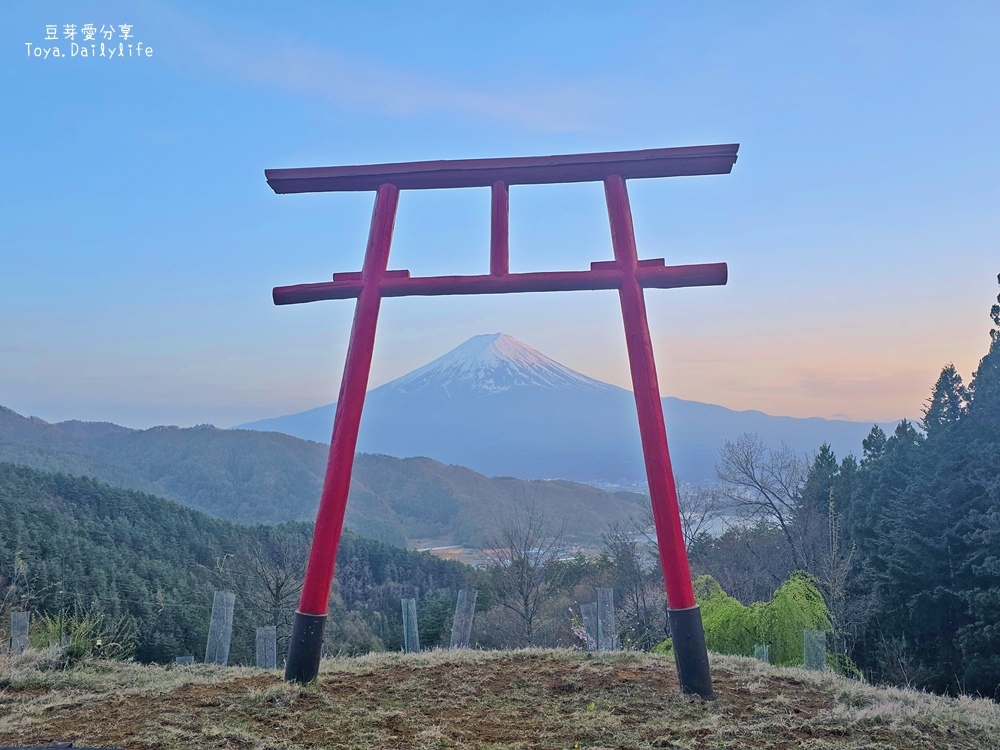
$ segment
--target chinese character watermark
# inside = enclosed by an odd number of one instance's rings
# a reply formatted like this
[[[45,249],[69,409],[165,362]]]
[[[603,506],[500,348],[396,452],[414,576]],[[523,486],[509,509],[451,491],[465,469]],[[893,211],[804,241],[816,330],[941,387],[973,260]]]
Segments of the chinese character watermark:
[[[98,58],[111,59],[137,59],[152,58],[154,54],[153,47],[138,39],[133,32],[134,26],[130,24],[115,24],[103,23],[98,27],[93,21],[79,25],[74,23],[60,24],[45,24],[41,43],[28,41],[24,42],[28,59],[94,59]]]

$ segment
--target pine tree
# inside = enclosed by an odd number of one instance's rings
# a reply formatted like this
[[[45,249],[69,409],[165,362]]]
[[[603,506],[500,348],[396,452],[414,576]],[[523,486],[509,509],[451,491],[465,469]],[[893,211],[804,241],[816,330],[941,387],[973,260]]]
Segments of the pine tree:
[[[824,443],[820,447],[810,467],[802,492],[803,502],[825,513],[829,503],[830,492],[838,475],[839,469],[836,456],[828,443]]]
[[[990,313],[992,321],[998,327],[990,330],[991,345],[987,354],[981,361],[970,385],[970,401],[969,410],[975,417],[981,429],[1000,430],[1000,295],[997,296],[997,303],[992,306]],[[997,281],[1000,283],[1000,274]]]
[[[964,415],[967,407],[968,391],[962,383],[962,378],[957,372],[953,364],[948,364],[942,371],[934,387],[931,397],[925,410],[922,425],[929,437],[935,437],[949,430],[956,425]]]
[[[876,423],[872,428],[868,436],[862,442],[863,453],[862,466],[877,461],[883,457],[885,450],[887,438],[883,430]]]

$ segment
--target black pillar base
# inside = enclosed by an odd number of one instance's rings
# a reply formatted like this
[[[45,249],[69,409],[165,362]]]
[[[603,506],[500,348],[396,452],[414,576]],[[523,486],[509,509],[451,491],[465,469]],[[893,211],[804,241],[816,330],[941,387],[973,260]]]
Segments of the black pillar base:
[[[714,700],[714,695],[700,610],[697,605],[686,609],[668,609],[673,648],[681,692],[698,695],[705,700]]]
[[[311,615],[296,611],[294,618],[285,670],[285,681],[306,684],[313,681],[318,676],[326,615]]]

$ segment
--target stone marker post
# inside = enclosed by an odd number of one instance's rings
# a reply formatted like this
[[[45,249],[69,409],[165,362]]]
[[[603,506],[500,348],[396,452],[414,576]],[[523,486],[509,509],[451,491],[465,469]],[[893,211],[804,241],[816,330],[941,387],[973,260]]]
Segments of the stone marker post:
[[[416,600],[412,598],[401,600],[403,621],[404,639],[404,649],[406,653],[415,653],[420,651],[420,647],[418,629],[416,607]]]
[[[29,628],[30,616],[29,612],[16,611],[11,613],[10,617],[11,627],[11,633],[10,654],[18,654],[22,653],[30,647],[28,636]]]
[[[222,665],[227,665],[232,636],[233,618],[235,599],[235,593],[226,591],[217,591],[214,596],[210,626],[204,663],[212,663]]]
[[[813,670],[822,671],[826,668],[826,634],[824,631],[812,630],[805,630],[803,633],[803,663],[805,668]]]
[[[256,664],[258,668],[269,669],[275,669],[277,665],[276,662],[276,626],[265,626],[256,629]]]
[[[461,589],[459,593],[454,618],[449,649],[453,650],[463,648],[468,648],[470,640],[478,590]]]
[[[581,615],[586,641],[586,650],[590,652],[597,650],[598,644],[598,603],[581,604]]]
[[[615,651],[620,650],[620,645],[616,630],[613,588],[598,588],[597,614],[598,636],[598,651]]]

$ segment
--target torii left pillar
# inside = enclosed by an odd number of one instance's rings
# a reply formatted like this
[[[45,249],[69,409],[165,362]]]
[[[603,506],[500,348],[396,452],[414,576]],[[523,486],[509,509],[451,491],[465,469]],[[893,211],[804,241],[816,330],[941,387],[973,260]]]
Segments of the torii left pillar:
[[[399,192],[393,184],[383,184],[378,188],[361,277],[363,287],[357,301],[344,372],[337,404],[328,463],[299,607],[295,614],[285,674],[286,680],[308,683],[318,674],[330,590],[332,583],[337,549],[341,535],[363,407],[369,378],[381,299],[379,284],[386,272]]]

